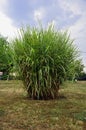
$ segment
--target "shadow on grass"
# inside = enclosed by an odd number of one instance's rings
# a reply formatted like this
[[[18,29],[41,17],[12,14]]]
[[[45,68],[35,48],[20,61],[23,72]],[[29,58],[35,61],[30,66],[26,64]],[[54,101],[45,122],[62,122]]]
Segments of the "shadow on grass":
[[[0,117],[5,115],[5,110],[2,108],[0,108]]]

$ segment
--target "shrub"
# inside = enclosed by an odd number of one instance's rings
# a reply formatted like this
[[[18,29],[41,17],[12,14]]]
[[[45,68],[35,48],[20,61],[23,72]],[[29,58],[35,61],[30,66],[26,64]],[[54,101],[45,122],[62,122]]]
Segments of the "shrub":
[[[0,35],[0,71],[4,73],[3,74],[2,79],[4,80],[8,78],[6,77],[8,77],[11,70],[13,66],[12,56],[12,52],[11,51],[9,42],[6,40],[8,39]]]
[[[32,28],[28,27],[26,29],[22,29],[21,28],[19,37],[14,40],[13,42],[14,54],[14,58],[17,64],[17,66],[20,72],[29,96],[30,98],[35,99],[53,99],[58,97],[58,92],[60,83],[67,78],[67,75],[69,75],[69,69],[71,69],[71,67],[75,62],[77,55],[77,51],[74,45],[73,44],[73,40],[71,40],[69,35],[65,32],[56,31],[53,26],[49,26],[47,29],[39,28],[41,29],[36,28]],[[74,68],[73,66],[72,70]]]

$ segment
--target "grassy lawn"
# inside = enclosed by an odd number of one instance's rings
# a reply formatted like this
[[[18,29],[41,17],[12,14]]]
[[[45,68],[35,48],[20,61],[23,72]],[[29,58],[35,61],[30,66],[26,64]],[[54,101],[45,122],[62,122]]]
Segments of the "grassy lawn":
[[[23,90],[23,85],[21,81],[0,81],[0,130],[86,130],[86,82],[83,81],[75,83],[67,82],[62,86],[59,92],[60,97],[58,99],[54,100],[45,100],[47,101],[41,100],[31,100],[27,98],[27,95],[24,89]]]

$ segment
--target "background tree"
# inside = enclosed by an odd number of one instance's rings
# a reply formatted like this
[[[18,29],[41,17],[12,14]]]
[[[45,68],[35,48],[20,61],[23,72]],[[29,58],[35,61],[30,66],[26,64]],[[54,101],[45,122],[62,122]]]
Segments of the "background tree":
[[[71,69],[69,69],[67,77],[68,77],[68,81],[69,80],[75,81],[74,80],[79,78],[83,73],[84,65],[82,64],[82,60],[81,59],[79,60],[75,60],[75,62],[71,63],[69,67]]]
[[[12,54],[9,44],[7,40],[8,39],[0,35],[0,71],[4,72],[3,73],[3,79],[7,79],[7,75],[8,76],[13,63],[12,62]]]
[[[27,90],[29,97],[35,99],[48,99],[52,98],[53,99],[58,97],[58,94],[59,86],[62,81],[67,79],[71,74],[70,68],[75,74],[75,67],[71,67],[74,66],[76,61],[77,61],[77,54],[78,52],[76,48],[73,44],[73,40],[71,40],[69,35],[65,32],[56,31],[52,26],[50,26],[46,29],[40,28],[41,29],[36,28],[32,28],[28,27],[25,29],[21,29],[19,37],[14,40],[13,42],[14,54],[14,58],[16,62],[17,68],[19,68],[19,70],[22,76],[22,80],[23,80]]]

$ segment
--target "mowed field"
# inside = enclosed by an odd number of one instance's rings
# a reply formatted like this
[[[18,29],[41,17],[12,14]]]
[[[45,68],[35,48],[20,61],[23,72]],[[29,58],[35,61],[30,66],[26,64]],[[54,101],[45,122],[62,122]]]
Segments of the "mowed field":
[[[67,82],[61,86],[59,93],[59,98],[54,100],[32,100],[28,99],[26,91],[25,91],[23,86],[22,81],[17,81],[13,80],[15,81],[0,81],[0,130],[86,130],[86,82],[84,81],[79,81],[75,83],[69,82]]]

